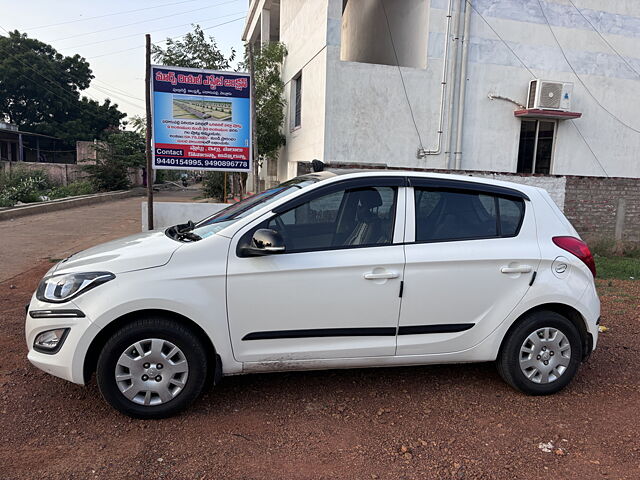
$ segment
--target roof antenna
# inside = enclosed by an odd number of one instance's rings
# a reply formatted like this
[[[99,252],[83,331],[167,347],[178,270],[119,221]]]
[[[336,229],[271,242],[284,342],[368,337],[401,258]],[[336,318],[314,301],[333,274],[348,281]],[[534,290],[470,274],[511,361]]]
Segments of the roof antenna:
[[[311,161],[312,167],[313,172],[321,172],[323,171],[325,166],[324,162],[321,161],[317,159],[315,159]]]

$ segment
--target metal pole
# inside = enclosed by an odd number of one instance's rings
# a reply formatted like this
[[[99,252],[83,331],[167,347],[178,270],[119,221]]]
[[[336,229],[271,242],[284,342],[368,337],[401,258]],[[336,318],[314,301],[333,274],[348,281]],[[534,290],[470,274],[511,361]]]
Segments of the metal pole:
[[[251,131],[252,153],[253,186],[254,194],[260,191],[259,184],[260,185],[258,173],[258,159],[257,136],[255,93],[255,80],[254,59],[253,44],[249,40],[249,60],[250,82],[251,112]]]
[[[228,180],[227,173],[225,170],[224,174],[223,189],[223,203],[227,203],[227,184]]]
[[[153,200],[153,185],[152,144],[151,146],[152,132],[151,103],[151,39],[150,34],[146,34],[146,72],[145,76],[146,108],[146,172],[147,196],[148,230],[154,230]]]

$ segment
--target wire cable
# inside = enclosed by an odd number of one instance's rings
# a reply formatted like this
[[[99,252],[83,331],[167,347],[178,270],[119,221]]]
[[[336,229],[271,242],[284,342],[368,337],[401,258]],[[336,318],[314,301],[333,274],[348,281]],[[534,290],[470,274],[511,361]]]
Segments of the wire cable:
[[[471,2],[471,0],[465,0],[466,2],[492,31],[496,36],[509,50],[520,63],[530,74],[532,79],[536,79],[536,75],[532,71],[516,53],[505,40],[476,8]],[[568,120],[574,127],[588,149],[591,153],[595,161],[602,170],[608,179],[609,175],[595,152],[590,145],[573,119]]]
[[[32,27],[23,30],[34,30],[47,28],[57,26],[64,25],[96,19],[101,18],[120,15],[153,9],[162,8],[167,6],[171,6],[178,5],[186,3],[192,3],[199,0],[182,0],[184,1],[174,2],[164,4],[124,11],[115,12],[91,17],[84,18],[68,21]]]
[[[422,150],[424,150],[422,139],[417,125],[411,104],[408,94],[396,49],[393,39],[393,37],[386,9],[384,4],[384,0],[379,0],[386,20],[387,27],[389,34],[391,44],[394,54],[404,93],[407,103],[412,121],[418,137],[420,148]]]
[[[69,91],[64,88],[61,84],[57,83],[53,80],[43,75],[36,69],[30,65],[25,62],[15,55],[11,55],[11,52],[9,52],[9,56],[10,56],[48,82],[53,85],[59,88],[65,93],[70,95],[76,100],[78,99]],[[86,96],[99,103],[101,103],[96,99],[87,94]],[[8,34],[10,34],[10,32],[6,30],[2,25],[0,28]],[[2,49],[6,52],[8,50]]]
[[[568,0],[569,2],[574,8],[591,27],[611,50],[627,65],[627,67],[640,77],[640,72],[634,68],[602,34],[574,3],[572,0]]]
[[[567,64],[579,82],[592,99],[597,103],[600,108],[608,114],[620,124],[637,133],[640,133],[640,130],[628,124],[605,107],[595,96],[590,90],[575,69],[569,60],[553,29],[550,24],[542,5],[541,0],[537,0],[546,23],[551,33]]]
[[[121,36],[114,38],[110,38],[76,45],[65,48],[69,49],[74,49],[104,43],[111,42],[109,43],[127,38],[135,37],[143,35],[146,33],[152,33],[192,25],[194,22],[188,22],[188,23],[177,25],[173,25],[169,27],[165,27],[157,29],[134,33]],[[241,15],[245,18],[246,16],[246,12],[235,12],[233,13],[224,15],[206,19],[200,21],[203,22],[216,20],[232,16]]]
[[[51,43],[84,36],[127,27],[131,26],[155,21],[180,15],[191,13],[232,3],[238,2],[240,0],[232,0],[224,2],[181,12],[143,20],[121,25],[114,26],[89,32],[81,33],[55,39],[50,42]],[[109,39],[111,42],[113,39]]]
[[[86,57],[87,60],[99,58],[129,51],[144,48],[144,44],[128,48],[114,51],[90,57]],[[202,29],[204,31],[217,27],[225,25],[246,19],[244,16],[239,18],[207,27]],[[184,37],[189,33],[169,38],[171,40],[175,40]],[[153,44],[165,43],[169,39],[166,39],[155,43]]]

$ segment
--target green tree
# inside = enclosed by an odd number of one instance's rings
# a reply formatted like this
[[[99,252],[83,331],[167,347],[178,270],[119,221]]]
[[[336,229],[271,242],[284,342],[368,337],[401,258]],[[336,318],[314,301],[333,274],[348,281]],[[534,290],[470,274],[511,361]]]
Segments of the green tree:
[[[180,67],[219,70],[231,70],[231,64],[235,59],[236,53],[233,48],[227,57],[221,52],[213,35],[206,38],[203,31],[199,25],[194,25],[194,31],[184,36],[182,40],[167,39],[165,49],[157,45],[152,45],[152,56],[155,62],[160,64]],[[209,197],[222,198],[224,189],[224,172],[206,172],[203,178],[203,194]]]
[[[145,152],[145,139],[140,134],[130,131],[114,131],[107,134],[104,140],[95,144],[96,153],[95,164],[84,165],[84,169],[92,175],[91,179],[96,189],[101,191],[120,190],[129,188],[131,183],[128,176],[128,169],[133,168],[140,168],[144,166],[146,161]]]
[[[56,51],[52,46],[32,38],[16,30],[9,33],[8,37],[0,37],[0,118],[18,125],[23,130],[55,136],[62,138],[70,145],[77,140],[91,140],[100,136],[105,130],[119,127],[121,121],[126,115],[108,100],[102,104],[81,96],[81,91],[89,87],[91,81],[94,77],[87,61],[79,55],[64,56]]]
[[[255,92],[254,99],[256,110],[256,124],[258,153],[262,157],[277,159],[279,148],[285,144],[285,137],[282,130],[284,125],[286,102],[284,96],[284,84],[281,78],[281,72],[282,64],[287,53],[285,45],[275,42],[262,45],[258,51],[254,51],[254,60]],[[248,58],[245,58],[245,66],[248,66]],[[248,48],[245,56],[248,57]]]
[[[222,70],[230,70],[231,64],[235,59],[236,53],[232,47],[229,56],[225,56],[220,50],[213,36],[206,38],[203,31],[197,23],[194,27],[194,31],[187,34],[180,40],[175,40],[167,37],[165,49],[157,45],[152,45],[152,56],[155,62],[160,64],[180,67]]]

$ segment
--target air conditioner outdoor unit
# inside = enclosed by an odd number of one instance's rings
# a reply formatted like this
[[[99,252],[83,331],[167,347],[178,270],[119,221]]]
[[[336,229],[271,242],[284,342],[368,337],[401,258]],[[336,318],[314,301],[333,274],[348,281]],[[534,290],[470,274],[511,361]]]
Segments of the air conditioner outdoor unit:
[[[573,87],[573,83],[550,81],[538,79],[531,81],[529,85],[527,109],[543,109],[550,110],[569,111],[571,107],[571,99]]]

